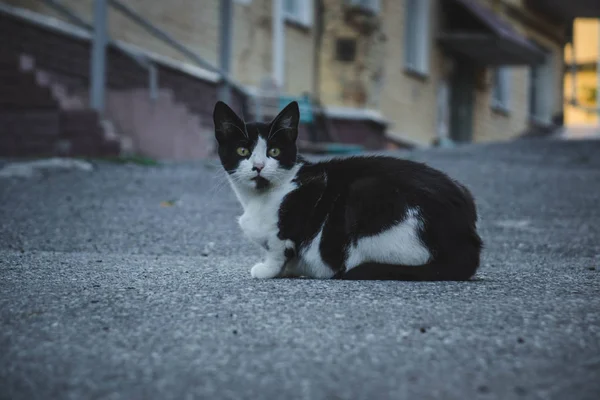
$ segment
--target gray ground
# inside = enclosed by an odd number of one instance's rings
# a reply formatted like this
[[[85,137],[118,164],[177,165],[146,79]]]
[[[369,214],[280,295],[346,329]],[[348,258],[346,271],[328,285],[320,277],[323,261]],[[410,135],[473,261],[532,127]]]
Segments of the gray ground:
[[[233,218],[241,211],[215,165],[193,164],[159,167],[101,164],[94,171],[54,172],[31,178],[0,179],[0,399],[294,399],[600,399],[600,142],[524,142],[412,153],[404,156],[428,162],[467,184],[477,197],[482,218],[481,232],[487,246],[478,279],[465,283],[358,282],[302,280],[251,281],[249,269],[260,253],[241,236]],[[173,200],[175,205],[165,208],[159,203]]]

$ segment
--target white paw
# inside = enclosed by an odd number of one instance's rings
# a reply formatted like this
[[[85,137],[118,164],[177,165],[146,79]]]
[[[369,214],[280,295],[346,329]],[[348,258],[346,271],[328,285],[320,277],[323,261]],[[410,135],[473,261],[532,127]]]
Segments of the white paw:
[[[259,279],[268,279],[275,278],[279,274],[280,270],[279,268],[275,268],[268,264],[260,262],[254,265],[251,270],[251,277]]]

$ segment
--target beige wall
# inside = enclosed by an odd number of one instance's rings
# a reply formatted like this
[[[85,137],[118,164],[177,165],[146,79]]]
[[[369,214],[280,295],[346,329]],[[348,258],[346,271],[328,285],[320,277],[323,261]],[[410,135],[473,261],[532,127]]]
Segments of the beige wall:
[[[576,81],[577,87],[577,99],[582,106],[590,108],[594,108],[597,104],[590,99],[590,88],[595,88],[597,79],[596,72],[594,71],[581,71],[577,73]],[[565,123],[569,125],[595,125],[600,121],[597,113],[591,112],[580,108],[576,108],[572,106],[565,106]],[[573,84],[570,73],[565,76],[565,94],[570,97],[571,95],[571,88]]]
[[[429,145],[437,136],[437,93],[440,82],[447,75],[448,61],[434,41],[440,20],[440,1],[431,0],[430,13],[430,51],[429,74],[423,78],[405,72],[403,48],[405,23],[405,0],[381,0],[381,29],[370,35],[361,34],[344,21],[339,0],[326,0],[329,9],[325,15],[326,27],[321,54],[321,99],[325,104],[358,107],[377,108],[391,123],[389,130],[390,135]],[[508,114],[499,114],[490,108],[491,86],[476,91],[473,122],[474,140],[481,141],[509,139],[524,130],[528,121],[528,69],[524,67],[513,70],[511,101],[512,111]],[[356,61],[350,64],[334,60],[335,38],[341,36],[358,37],[358,53]],[[490,5],[489,0],[479,0],[483,3]],[[368,64],[364,59],[371,59]]]
[[[157,26],[213,64],[217,66],[219,54],[219,0],[177,0],[167,1],[145,0],[127,0],[126,4]],[[234,2],[234,32],[232,66],[234,77],[246,85],[258,86],[262,79],[270,75],[272,65],[271,58],[271,20],[272,0],[253,0],[248,4]],[[286,87],[291,93],[298,94],[313,88],[312,74],[314,30],[301,28],[287,24],[286,29],[286,79]],[[134,23],[111,8],[109,15],[109,32],[112,38],[122,40],[159,54],[186,62],[193,63],[169,46],[156,39]],[[92,0],[63,0],[62,2],[87,20],[92,21]],[[5,0],[8,4],[24,7],[55,17],[65,19],[36,0]]]
[[[337,0],[326,0],[327,10],[324,16],[325,22],[325,31],[322,48],[320,53],[321,71],[320,97],[323,103],[330,105],[352,107],[365,107],[379,110],[391,122],[390,131],[429,144],[435,135],[435,115],[436,109],[435,86],[439,73],[439,53],[432,50],[431,63],[431,75],[426,79],[416,78],[405,73],[403,68],[404,0],[381,0],[380,26],[372,32],[366,34],[345,22],[341,2]],[[339,37],[357,38],[357,55],[355,62],[347,63],[335,60],[335,40]],[[433,19],[436,10],[435,1],[431,11]],[[435,27],[432,25],[432,38]]]
[[[345,22],[344,9],[340,0],[324,0],[325,10],[323,17],[324,29],[319,57],[320,63],[320,89],[319,94],[322,102],[328,105],[354,107],[377,106],[377,100],[374,95],[377,72],[382,70],[384,53],[383,31],[379,29],[367,34],[362,33],[356,28]],[[357,40],[356,59],[352,62],[337,61],[335,57],[336,38],[352,38]]]
[[[525,129],[527,125],[529,113],[528,107],[529,91],[528,93],[529,77],[529,70],[525,67],[514,67],[511,72],[512,77],[509,109],[508,113],[499,112],[491,107],[491,89],[479,90],[476,93],[473,128],[475,141],[479,142],[508,140]],[[491,79],[487,81],[491,84]]]
[[[218,58],[218,29],[219,25],[218,10],[218,0],[191,1],[187,0],[174,0],[169,2],[146,0],[127,0],[126,4],[151,21],[171,34],[174,38],[195,50],[210,62],[215,63]],[[185,59],[177,51],[157,40],[131,21],[113,9],[109,7],[108,24],[109,33],[112,38],[122,40],[142,47],[148,50],[170,57],[181,60]],[[65,0],[61,2],[70,8],[90,23],[92,20],[93,0]],[[7,2],[14,5],[27,7],[36,11],[62,19],[63,17],[36,0],[8,0]]]
[[[436,137],[437,111],[436,97],[438,83],[444,78],[447,62],[436,43],[431,43],[430,54],[429,75],[424,79],[407,74],[404,70],[402,46],[404,33],[404,0],[392,1],[382,1],[384,8],[384,25],[387,38],[385,56],[385,83],[381,98],[381,109],[386,117],[392,120],[391,132],[424,143],[430,143]],[[506,114],[497,112],[491,108],[491,69],[487,69],[486,74],[488,83],[485,87],[476,89],[473,117],[473,140],[479,142],[486,141],[507,140],[527,129],[529,118],[529,67],[513,67],[512,75],[510,112]],[[505,16],[500,15],[525,36],[535,40],[552,51],[554,64],[552,77],[553,85],[552,114],[562,111],[562,49],[560,45],[551,41],[542,34]],[[431,14],[430,38],[434,38],[439,26],[439,1],[432,1]],[[501,1],[491,0],[478,0],[484,4],[499,12],[503,9]],[[507,2],[522,7],[522,1],[515,0]]]
[[[550,51],[552,55],[552,82],[553,86],[552,91],[552,113],[558,113],[564,110],[564,106],[563,80],[564,74],[564,69],[563,46],[549,39],[540,33],[532,29],[524,28],[525,34],[531,39],[535,40]],[[561,26],[557,26],[556,29],[560,30]]]
[[[529,66],[514,66],[512,70],[512,76],[510,100],[510,110],[508,114],[500,113],[490,107],[491,101],[491,79],[487,80],[490,84],[487,90],[478,90],[476,94],[476,103],[474,115],[474,132],[475,140],[480,142],[489,141],[508,140],[524,130],[529,125]],[[552,90],[551,111],[553,115],[562,111],[563,107],[563,77],[562,73],[563,67],[562,46],[551,40],[543,34],[501,13],[502,18],[511,24],[518,32],[548,49],[551,53],[552,66],[551,71]],[[537,16],[538,22],[551,26],[551,24]],[[507,1],[515,5],[523,5],[522,1]],[[480,2],[490,4],[494,1],[481,0]],[[558,31],[563,27],[555,26],[553,28]],[[537,18],[530,13],[531,17]]]
[[[587,19],[576,19],[574,26],[574,36],[575,58],[575,63],[593,63],[597,62],[598,56],[598,45],[600,25],[599,20]],[[597,87],[597,72],[593,70],[577,71],[576,81],[577,89],[576,93],[577,99],[582,106],[591,108],[596,107],[596,102],[590,100],[590,90]],[[565,106],[565,123],[569,125],[594,125],[600,122],[600,116],[596,113],[591,112],[569,105]],[[573,83],[570,73],[565,76],[564,92],[565,96],[570,99],[572,95],[572,89]],[[573,57],[571,52],[568,48],[565,52],[565,59],[570,63]]]
[[[285,84],[284,89],[289,93],[295,95],[299,95],[305,92],[313,93],[314,89],[314,80],[315,76],[314,69],[314,63],[316,55],[314,49],[314,23],[310,30],[293,24],[287,24],[286,28],[285,73]],[[271,4],[271,0],[267,1]],[[269,58],[269,64],[271,63]]]
[[[383,2],[384,9],[383,16],[383,22],[385,34],[388,39],[386,43],[384,67],[384,84],[381,96],[381,109],[385,117],[393,121],[390,130],[391,135],[396,134],[429,145],[436,136],[436,126],[437,106],[436,97],[437,85],[442,74],[442,56],[437,46],[430,42],[430,51],[429,74],[426,79],[405,73],[403,48],[405,29],[405,0],[388,0]],[[430,10],[430,38],[434,38],[438,23],[437,19],[439,2],[433,1]]]
[[[598,55],[598,43],[600,24],[597,19],[580,19],[575,20],[574,29],[574,38],[577,62],[596,62]]]

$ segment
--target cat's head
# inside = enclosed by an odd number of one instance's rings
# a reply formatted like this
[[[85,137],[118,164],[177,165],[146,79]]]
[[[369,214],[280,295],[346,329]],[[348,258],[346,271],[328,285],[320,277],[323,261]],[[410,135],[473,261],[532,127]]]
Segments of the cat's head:
[[[299,108],[297,102],[291,102],[269,123],[254,122],[246,123],[236,115],[234,111],[224,103],[220,101],[215,104],[213,115],[215,127],[215,134],[218,144],[218,153],[223,166],[236,186],[247,189],[264,190],[275,187],[290,179],[291,170],[297,164],[297,152],[296,141],[298,133],[299,115]]]

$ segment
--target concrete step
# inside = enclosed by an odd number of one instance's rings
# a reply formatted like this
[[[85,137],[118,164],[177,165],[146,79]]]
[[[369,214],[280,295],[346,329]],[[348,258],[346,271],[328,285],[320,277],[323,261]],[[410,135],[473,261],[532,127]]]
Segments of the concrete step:
[[[583,126],[565,126],[562,130],[557,136],[557,138],[567,140],[596,139],[600,139],[600,125],[585,125]]]

